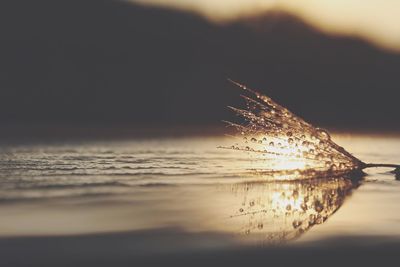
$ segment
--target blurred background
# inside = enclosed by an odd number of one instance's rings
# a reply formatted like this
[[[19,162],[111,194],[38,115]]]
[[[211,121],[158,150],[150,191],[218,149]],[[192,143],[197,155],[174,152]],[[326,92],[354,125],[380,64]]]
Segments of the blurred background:
[[[107,0],[3,0],[0,5],[0,109],[1,133],[26,134],[26,130],[84,127],[98,127],[108,129],[140,129],[155,128],[161,130],[176,127],[221,127],[220,120],[233,118],[226,105],[240,105],[239,91],[227,82],[227,77],[239,81],[270,96],[307,120],[330,129],[386,131],[398,130],[400,74],[400,18],[397,13],[400,8],[400,1],[351,0],[288,1],[258,0],[141,0],[137,1]]]
[[[147,266],[151,263],[164,266],[254,265],[259,264],[340,266],[344,263],[365,266],[375,262],[398,261],[400,242],[400,185],[392,172],[393,168],[368,170],[365,177],[349,176],[314,179],[282,173],[288,178],[302,178],[295,181],[276,181],[272,174],[279,164],[300,174],[317,173],[308,164],[308,160],[316,160],[326,170],[327,158],[319,159],[318,149],[288,145],[271,142],[283,139],[269,135],[255,143],[254,135],[237,138],[222,135],[229,131],[221,121],[238,119],[226,106],[242,107],[241,91],[227,79],[240,82],[271,97],[311,123],[334,132],[333,139],[364,162],[400,164],[399,114],[400,64],[400,1],[390,0],[36,0],[0,0],[0,266]],[[237,141],[248,145],[244,152],[230,149]],[[264,148],[266,153],[251,153],[250,143]],[[280,153],[268,152],[269,141]],[[323,152],[333,153],[330,148],[319,142]],[[272,246],[290,242],[290,246]]]

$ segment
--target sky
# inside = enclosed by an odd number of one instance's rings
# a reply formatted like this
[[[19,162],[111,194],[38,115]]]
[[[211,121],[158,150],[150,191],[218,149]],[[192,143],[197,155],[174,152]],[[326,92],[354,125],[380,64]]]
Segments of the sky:
[[[400,51],[400,0],[128,0],[135,2],[173,7],[198,12],[213,20],[220,21],[233,19],[239,16],[262,12],[274,9],[284,10],[295,14],[315,26],[325,31],[335,33],[360,36],[381,47],[393,50]]]
[[[251,30],[246,20],[229,23],[222,27],[191,14],[172,10],[147,7],[131,2],[131,6],[121,0],[97,1],[65,0],[61,1],[45,0],[22,0],[18,1],[0,1],[0,124],[22,125],[27,127],[69,125],[87,126],[94,125],[112,129],[111,125],[126,125],[130,127],[149,126],[169,129],[169,125],[180,126],[221,125],[220,120],[233,120],[237,119],[226,106],[243,106],[242,100],[226,78],[231,78],[265,93],[314,124],[335,129],[399,129],[398,118],[400,108],[398,104],[400,55],[376,48],[357,38],[346,38],[334,37],[313,30],[290,16],[283,16],[269,31]],[[256,20],[262,22],[274,21],[274,15],[265,20]],[[26,133],[18,129],[7,136],[14,136],[16,132]],[[214,16],[222,9],[215,7]]]

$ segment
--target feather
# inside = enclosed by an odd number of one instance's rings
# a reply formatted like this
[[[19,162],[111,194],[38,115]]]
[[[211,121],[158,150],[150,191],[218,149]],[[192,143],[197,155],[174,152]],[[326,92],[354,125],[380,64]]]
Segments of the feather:
[[[269,97],[251,89],[244,85],[234,81],[228,80],[243,90],[242,97],[246,104],[246,109],[228,107],[242,119],[242,123],[225,122],[228,126],[233,127],[239,132],[241,136],[235,145],[223,148],[251,152],[256,167],[252,170],[257,173],[272,177],[276,179],[290,180],[323,177],[334,177],[355,172],[359,172],[363,169],[369,167],[393,167],[399,170],[399,165],[389,164],[367,164],[358,159],[333,141],[328,131],[315,127],[276,102]]]

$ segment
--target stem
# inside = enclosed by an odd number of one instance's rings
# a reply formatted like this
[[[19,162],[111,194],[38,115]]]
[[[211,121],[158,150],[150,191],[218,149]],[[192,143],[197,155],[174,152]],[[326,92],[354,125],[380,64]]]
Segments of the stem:
[[[385,164],[381,163],[383,164],[377,163],[379,164],[372,163],[368,163],[363,166],[363,170],[364,168],[379,167],[386,167],[400,169],[400,165],[394,164]]]
[[[396,175],[395,176],[396,180],[399,180],[400,182],[400,165],[394,164],[387,164],[381,163],[383,164],[377,163],[379,164],[371,163],[367,163],[369,164],[364,163],[361,168],[362,169],[373,167],[386,167],[393,168],[395,169],[391,172]]]

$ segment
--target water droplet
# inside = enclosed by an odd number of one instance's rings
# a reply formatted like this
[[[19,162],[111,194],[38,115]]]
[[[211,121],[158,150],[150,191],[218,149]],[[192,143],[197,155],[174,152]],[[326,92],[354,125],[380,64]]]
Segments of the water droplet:
[[[289,137],[292,137],[293,135],[294,134],[290,131],[289,131],[285,134]]]
[[[310,225],[314,225],[316,220],[316,216],[314,214],[310,214],[309,217],[309,223]]]
[[[294,220],[292,224],[293,225],[293,229],[294,227],[295,229],[299,227],[300,225],[301,227],[302,222],[298,220]]]
[[[319,144],[319,146],[323,148],[327,146],[327,143],[324,141],[320,141]]]
[[[251,142],[257,142],[257,139],[255,138],[251,138]]]
[[[318,200],[316,200],[314,204],[314,208],[318,213],[322,212],[324,207],[322,203]]]
[[[317,132],[318,136],[321,140],[325,140],[326,141],[330,140],[330,136],[328,132],[326,130],[322,129],[317,129]]]
[[[330,168],[332,163],[330,161],[326,161],[325,163],[325,167]]]
[[[243,212],[244,210],[245,209],[241,208],[240,207],[239,212]]]
[[[263,229],[263,223],[259,223],[257,227],[259,228],[257,229],[261,229],[259,230]]]
[[[289,203],[286,207],[286,210],[289,211],[290,211],[292,207],[291,206]]]
[[[244,139],[246,142],[247,138],[248,137],[243,137],[243,141]]]
[[[289,144],[293,144],[294,140],[291,138],[289,138],[288,141]]]
[[[308,147],[309,143],[310,142],[304,141],[302,142],[302,146],[307,147]]]
[[[314,154],[315,153],[314,149],[310,149],[309,152],[310,154]]]
[[[249,204],[251,205],[249,206],[254,206],[255,204],[254,200],[253,202],[252,200]]]
[[[250,230],[246,230],[245,233],[247,235],[251,234],[250,233]]]
[[[274,142],[270,142],[269,145],[269,146],[273,147],[274,146]]]
[[[262,141],[266,142],[267,140],[267,138],[265,137],[263,137]]]
[[[303,211],[307,211],[308,208],[306,204],[304,203],[302,203],[301,206],[300,206]]]
[[[262,140],[258,140],[258,144],[262,144]]]
[[[336,171],[337,169],[337,167],[334,163],[331,167],[332,171]]]
[[[248,146],[245,147],[246,150],[250,150],[250,147]]]
[[[304,140],[305,138],[306,140],[306,136],[305,135],[301,135],[301,137],[300,138]]]
[[[319,214],[318,213],[316,220],[316,224],[322,224],[324,220],[323,221],[323,217]]]

